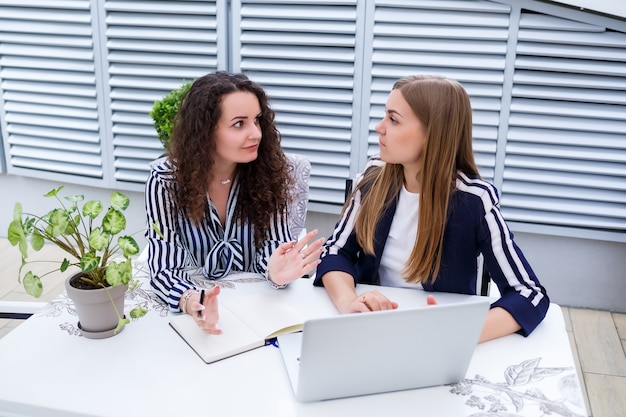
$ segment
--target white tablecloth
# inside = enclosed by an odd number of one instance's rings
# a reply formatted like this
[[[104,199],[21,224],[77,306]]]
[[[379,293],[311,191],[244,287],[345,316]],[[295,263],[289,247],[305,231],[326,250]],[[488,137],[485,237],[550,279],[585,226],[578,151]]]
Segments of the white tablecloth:
[[[478,345],[465,379],[454,385],[311,403],[299,403],[294,400],[281,357],[276,347],[269,345],[207,366],[168,325],[168,311],[143,278],[142,284],[127,295],[127,312],[139,302],[150,311],[145,317],[132,321],[120,334],[108,339],[96,340],[81,337],[77,327],[77,318],[70,301],[62,294],[38,313],[0,340],[0,415],[5,416],[171,416],[196,415],[229,416],[428,416],[506,417],[517,416],[587,416],[560,307],[553,304],[545,320],[529,338],[513,335]],[[311,280],[301,279],[284,290],[275,290],[258,278],[245,276],[221,280],[217,283],[223,287],[221,298],[256,292],[272,292],[282,301],[301,311],[307,318],[338,314],[323,289],[312,287]],[[424,291],[376,287],[400,304],[400,308],[426,304]],[[440,304],[464,296],[437,294]]]

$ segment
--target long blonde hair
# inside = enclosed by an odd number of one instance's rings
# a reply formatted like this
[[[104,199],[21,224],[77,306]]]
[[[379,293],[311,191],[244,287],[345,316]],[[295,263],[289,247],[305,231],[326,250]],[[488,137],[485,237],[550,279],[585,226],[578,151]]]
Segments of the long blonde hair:
[[[415,114],[426,128],[426,143],[422,153],[423,165],[418,176],[421,186],[417,238],[404,270],[406,282],[435,282],[441,266],[442,247],[450,197],[455,188],[457,171],[479,176],[472,149],[472,115],[469,97],[458,81],[436,76],[411,76],[397,80],[392,89],[398,89]],[[354,191],[361,190],[362,199],[360,209],[355,222],[355,229],[359,243],[366,253],[374,255],[375,230],[384,211],[397,199],[404,181],[402,165],[385,163],[382,167],[374,167],[365,172],[362,180]]]

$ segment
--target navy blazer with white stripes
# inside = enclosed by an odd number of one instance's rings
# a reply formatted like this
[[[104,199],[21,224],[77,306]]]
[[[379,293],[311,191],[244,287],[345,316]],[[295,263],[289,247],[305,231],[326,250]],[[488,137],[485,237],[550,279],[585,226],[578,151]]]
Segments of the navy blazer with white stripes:
[[[434,284],[423,283],[424,290],[472,294],[476,294],[477,272],[477,258],[480,253],[484,254],[486,267],[501,293],[501,298],[492,304],[492,308],[498,306],[508,311],[521,326],[520,333],[526,336],[543,320],[549,306],[549,298],[520,249],[513,240],[513,235],[506,224],[498,207],[498,193],[494,186],[478,178],[471,178],[459,171],[455,190],[451,195],[443,242],[441,267]],[[383,214],[375,230],[374,255],[365,254],[357,242],[353,226],[361,201],[360,190],[354,195],[325,245],[321,263],[317,269],[315,285],[322,286],[322,278],[327,272],[337,270],[352,275],[356,283],[380,285],[378,272],[381,257],[396,209],[397,199]],[[372,158],[366,168],[384,163],[377,158]],[[415,242],[406,242],[411,246]]]

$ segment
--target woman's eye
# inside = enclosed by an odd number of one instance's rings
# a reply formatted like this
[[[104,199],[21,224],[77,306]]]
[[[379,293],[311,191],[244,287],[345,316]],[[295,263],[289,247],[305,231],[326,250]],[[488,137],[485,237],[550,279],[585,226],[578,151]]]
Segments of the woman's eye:
[[[235,123],[234,123],[233,127],[242,127],[243,125],[243,121],[239,121]]]
[[[261,119],[262,118],[258,117],[254,119],[254,123],[257,125],[260,125],[261,121]]]

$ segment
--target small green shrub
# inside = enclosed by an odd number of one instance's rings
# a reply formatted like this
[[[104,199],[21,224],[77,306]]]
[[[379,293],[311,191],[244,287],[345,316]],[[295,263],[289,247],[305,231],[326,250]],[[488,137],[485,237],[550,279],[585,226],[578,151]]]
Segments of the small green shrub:
[[[153,119],[155,128],[159,139],[162,143],[165,149],[167,149],[174,124],[174,121],[184,94],[188,91],[191,86],[192,82],[186,82],[180,87],[173,90],[162,99],[155,102],[153,108],[150,113],[150,117]]]

